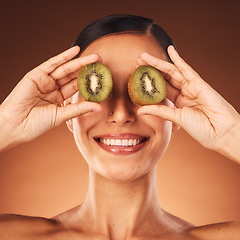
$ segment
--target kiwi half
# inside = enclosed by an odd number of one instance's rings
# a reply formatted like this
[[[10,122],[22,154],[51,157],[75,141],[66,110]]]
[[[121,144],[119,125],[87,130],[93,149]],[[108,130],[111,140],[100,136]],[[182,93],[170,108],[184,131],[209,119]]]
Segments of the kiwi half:
[[[151,66],[147,65],[143,65],[139,67],[135,70],[135,71],[131,76],[128,83],[128,90],[130,97],[134,103],[141,105],[145,105],[156,104],[162,101],[166,96],[166,84],[165,80],[159,71],[155,68]]]
[[[78,88],[80,93],[85,100],[95,102],[101,102],[105,100],[108,96],[111,91],[112,87],[112,76],[110,71],[105,65],[98,62],[94,62],[96,63],[89,64],[84,67],[79,71],[78,78]]]

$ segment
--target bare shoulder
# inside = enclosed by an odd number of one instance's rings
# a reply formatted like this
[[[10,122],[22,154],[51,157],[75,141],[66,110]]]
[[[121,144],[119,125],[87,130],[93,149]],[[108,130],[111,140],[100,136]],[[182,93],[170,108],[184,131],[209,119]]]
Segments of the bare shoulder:
[[[46,239],[46,236],[50,236],[54,233],[58,234],[64,232],[64,229],[60,223],[55,220],[41,217],[32,217],[19,215],[7,214],[3,214],[5,215],[0,215],[0,239],[8,240],[9,239],[19,240],[24,239],[24,240],[33,239]],[[54,238],[57,239],[62,239],[60,238]]]
[[[219,223],[201,226],[192,228],[188,230],[188,234],[198,239],[209,240],[213,239],[216,240],[227,240],[225,239],[232,240],[239,240],[240,238],[240,222],[236,221],[233,222]]]

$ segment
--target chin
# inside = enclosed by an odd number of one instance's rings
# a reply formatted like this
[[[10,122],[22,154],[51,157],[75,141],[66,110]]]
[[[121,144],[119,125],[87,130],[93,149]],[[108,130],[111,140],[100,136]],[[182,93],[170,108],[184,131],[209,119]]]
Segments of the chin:
[[[98,160],[98,164],[96,164],[92,165],[90,162],[90,170],[92,173],[96,173],[102,177],[106,179],[110,180],[114,182],[128,182],[136,180],[142,177],[155,169],[155,167],[157,163],[154,161],[148,160],[144,161],[142,157],[140,161],[135,158],[125,157],[122,158],[117,158],[119,159],[114,158],[110,158],[102,160],[96,159],[95,164]]]
[[[104,177],[112,181],[117,182],[128,182],[133,181],[141,177],[142,177],[143,173],[140,173],[139,171],[132,169],[134,170],[120,170],[118,169],[114,170],[110,169],[112,170],[104,174]]]

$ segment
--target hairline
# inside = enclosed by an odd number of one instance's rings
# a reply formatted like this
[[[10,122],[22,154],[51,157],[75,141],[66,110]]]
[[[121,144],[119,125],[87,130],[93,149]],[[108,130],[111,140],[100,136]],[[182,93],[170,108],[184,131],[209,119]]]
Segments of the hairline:
[[[92,41],[82,52],[80,48],[80,52],[78,56],[79,58],[82,55],[85,50],[93,44],[100,39],[107,37],[113,36],[124,35],[134,35],[145,36],[149,38],[162,52],[169,62],[171,62],[171,61],[163,48],[151,32],[151,26],[149,26],[148,30],[143,32],[131,30],[127,31],[118,32],[106,34],[100,37],[99,37],[93,41]]]

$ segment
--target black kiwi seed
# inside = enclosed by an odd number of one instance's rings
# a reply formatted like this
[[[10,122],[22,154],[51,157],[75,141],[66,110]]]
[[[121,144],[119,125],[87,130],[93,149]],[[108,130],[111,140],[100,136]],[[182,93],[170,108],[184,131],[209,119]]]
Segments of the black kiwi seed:
[[[140,78],[142,89],[142,91],[143,93],[148,95],[148,96],[153,98],[153,94],[157,92],[159,92],[156,87],[155,84],[155,79],[151,77],[149,73],[147,72],[143,72],[142,76]],[[147,84],[145,80],[145,78],[149,78],[148,79],[150,82],[151,86],[151,90],[149,91],[148,91],[146,86]]]
[[[134,73],[131,76],[128,83],[128,88],[129,94],[133,102],[134,102],[140,105],[144,105],[155,104],[161,102],[166,96],[166,83],[160,72],[155,68],[148,65],[143,65],[139,67],[138,67]]]
[[[103,64],[102,64],[98,62],[94,62],[96,63],[89,64],[84,67],[79,71],[78,78],[78,88],[80,93],[85,100],[95,102],[101,102],[105,100],[111,91],[112,87],[112,78],[110,70]]]

